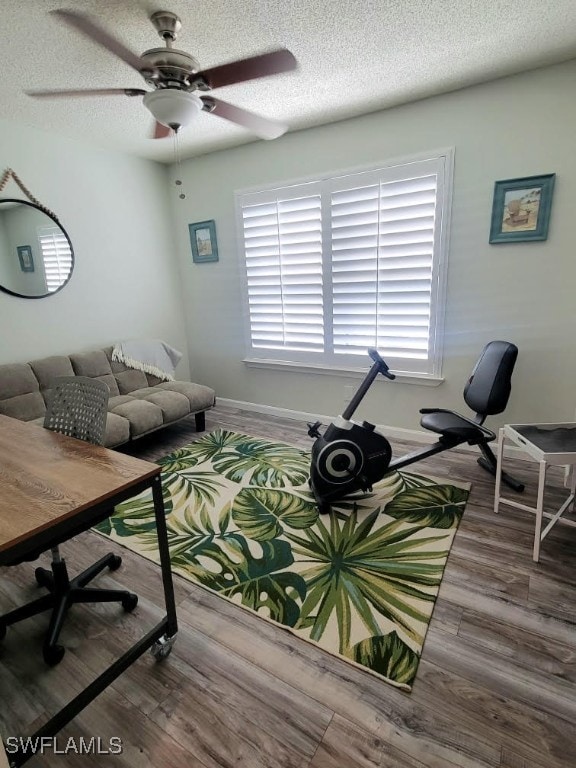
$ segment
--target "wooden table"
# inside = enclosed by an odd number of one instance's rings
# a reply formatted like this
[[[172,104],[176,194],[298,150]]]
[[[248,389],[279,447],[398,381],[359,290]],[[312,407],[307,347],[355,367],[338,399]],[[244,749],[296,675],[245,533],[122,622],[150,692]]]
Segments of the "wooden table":
[[[109,517],[116,505],[148,488],[152,489],[166,611],[166,616],[94,681],[36,732],[32,737],[53,736],[70,721],[149,648],[158,659],[169,655],[177,630],[177,623],[159,466],[98,446],[52,432],[41,427],[0,415],[0,567],[40,549],[44,550]],[[29,752],[9,755],[10,766],[20,766],[33,755]]]

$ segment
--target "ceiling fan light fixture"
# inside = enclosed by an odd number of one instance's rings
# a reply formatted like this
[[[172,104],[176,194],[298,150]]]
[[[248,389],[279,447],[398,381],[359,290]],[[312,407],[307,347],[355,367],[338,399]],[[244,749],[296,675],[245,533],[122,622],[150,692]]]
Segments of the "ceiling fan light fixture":
[[[188,125],[203,108],[203,102],[197,95],[176,89],[163,88],[147,93],[143,98],[143,102],[157,122],[176,130],[182,126]]]

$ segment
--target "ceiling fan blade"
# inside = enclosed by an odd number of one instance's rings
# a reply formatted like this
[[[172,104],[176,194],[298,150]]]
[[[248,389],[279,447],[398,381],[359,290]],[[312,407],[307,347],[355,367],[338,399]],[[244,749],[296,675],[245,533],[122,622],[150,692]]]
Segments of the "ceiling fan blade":
[[[61,9],[49,11],[61,20],[73,27],[94,41],[106,48],[139,72],[150,69],[139,56],[135,54],[120,41],[94,22],[90,17],[84,14],[69,10]]]
[[[297,61],[291,52],[286,49],[280,49],[275,51],[236,61],[204,70],[197,73],[196,78],[201,78],[212,89],[249,80],[287,72],[297,68]]]
[[[43,90],[27,91],[26,95],[36,98],[50,98],[85,97],[102,96],[117,95],[134,96],[145,95],[146,90],[127,88],[110,88],[108,89],[87,89],[65,90]]]
[[[161,139],[166,138],[172,135],[173,131],[170,127],[156,121],[154,129],[153,138],[156,139]]]
[[[282,135],[288,130],[288,126],[261,116],[211,96],[200,96],[204,104],[204,110],[225,119],[247,128],[261,138],[266,139],[275,139]]]

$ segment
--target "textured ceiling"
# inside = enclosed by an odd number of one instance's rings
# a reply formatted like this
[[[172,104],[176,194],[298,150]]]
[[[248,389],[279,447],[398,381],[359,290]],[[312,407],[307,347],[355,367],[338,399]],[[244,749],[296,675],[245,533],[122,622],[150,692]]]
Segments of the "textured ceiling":
[[[218,89],[214,95],[261,114],[287,123],[292,130],[319,125],[540,66],[576,57],[576,0],[523,0],[517,3],[501,0],[288,0],[63,0],[1,0],[2,19],[0,55],[0,117],[92,143],[164,162],[174,161],[174,141],[149,139],[153,120],[139,99],[124,96],[42,101],[26,97],[24,90],[56,88],[147,87],[137,71],[47,13],[54,8],[74,9],[91,15],[137,54],[163,44],[148,19],[155,10],[170,10],[181,16],[183,27],[175,46],[192,54],[205,68],[281,47],[291,49],[300,64],[296,72]],[[183,158],[256,140],[249,132],[214,116],[201,113],[193,124],[179,132],[179,149]]]

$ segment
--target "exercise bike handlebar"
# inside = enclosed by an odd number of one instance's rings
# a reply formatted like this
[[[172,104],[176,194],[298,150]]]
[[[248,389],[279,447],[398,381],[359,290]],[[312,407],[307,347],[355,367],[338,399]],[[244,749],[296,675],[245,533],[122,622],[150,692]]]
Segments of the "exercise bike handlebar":
[[[395,375],[390,372],[388,366],[378,353],[376,349],[369,349],[368,354],[374,362],[357,391],[342,414],[342,418],[346,420],[350,419],[373,382],[380,373],[390,380],[395,379]]]
[[[378,352],[375,348],[368,349],[368,353],[372,360],[379,365],[379,372],[387,378],[393,380],[397,377],[389,371],[389,368],[385,361],[383,360]]]

